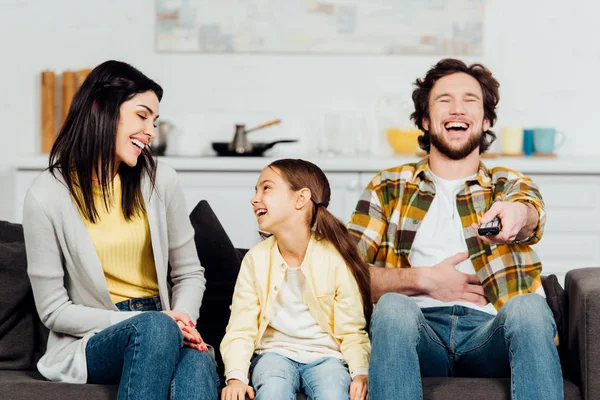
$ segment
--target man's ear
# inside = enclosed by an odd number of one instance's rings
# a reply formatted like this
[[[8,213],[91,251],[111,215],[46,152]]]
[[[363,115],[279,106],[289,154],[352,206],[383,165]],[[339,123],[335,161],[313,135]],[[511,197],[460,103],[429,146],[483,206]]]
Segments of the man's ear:
[[[422,120],[422,125],[425,131],[429,131],[429,119],[425,117],[423,117]]]
[[[484,118],[483,125],[483,132],[485,132],[490,129],[491,125],[489,120],[488,118]]]
[[[312,193],[311,193],[310,189],[306,188],[303,188],[296,192],[296,209],[301,209],[311,202]]]

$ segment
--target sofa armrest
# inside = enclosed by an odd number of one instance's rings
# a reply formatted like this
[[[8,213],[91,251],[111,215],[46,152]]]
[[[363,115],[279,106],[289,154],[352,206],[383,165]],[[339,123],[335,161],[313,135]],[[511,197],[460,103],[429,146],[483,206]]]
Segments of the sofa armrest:
[[[600,399],[600,268],[582,268],[569,271],[566,276],[565,283],[568,305],[568,364],[572,377],[579,381],[582,395],[584,399]]]

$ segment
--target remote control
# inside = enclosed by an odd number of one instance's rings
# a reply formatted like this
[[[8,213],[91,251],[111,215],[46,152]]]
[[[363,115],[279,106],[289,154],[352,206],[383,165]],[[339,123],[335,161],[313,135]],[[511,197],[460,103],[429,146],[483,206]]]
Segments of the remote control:
[[[500,220],[497,216],[493,220],[485,224],[481,224],[478,230],[479,235],[482,236],[493,236],[497,235],[500,231],[501,227],[500,226]]]

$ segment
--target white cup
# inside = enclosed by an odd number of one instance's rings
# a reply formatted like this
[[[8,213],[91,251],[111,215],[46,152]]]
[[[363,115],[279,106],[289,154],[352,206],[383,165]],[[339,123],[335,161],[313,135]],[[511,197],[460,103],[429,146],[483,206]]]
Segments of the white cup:
[[[501,130],[501,150],[502,154],[507,155],[519,155],[523,154],[523,129],[515,127],[502,127]]]

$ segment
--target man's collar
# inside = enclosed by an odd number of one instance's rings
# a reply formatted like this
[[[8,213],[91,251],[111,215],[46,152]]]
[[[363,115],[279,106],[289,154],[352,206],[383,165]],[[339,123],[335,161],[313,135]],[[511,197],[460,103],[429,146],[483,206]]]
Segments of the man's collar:
[[[424,158],[417,162],[414,177],[418,179],[423,179],[428,181],[432,181],[432,177],[431,177],[428,165],[429,159],[429,157],[424,157]]]
[[[492,187],[492,178],[489,171],[482,161],[480,161],[480,163],[478,173],[475,179],[479,182],[480,186],[486,188]]]
[[[480,161],[478,172],[476,176],[472,179],[467,182],[477,181],[481,187],[487,188],[492,186],[492,179],[490,175],[489,171],[485,165]],[[429,157],[426,157],[417,162],[414,177],[422,179],[433,182],[430,169],[428,164],[429,162]]]

